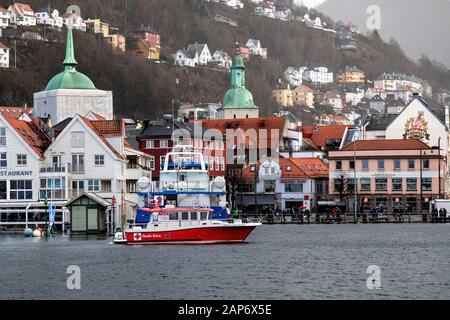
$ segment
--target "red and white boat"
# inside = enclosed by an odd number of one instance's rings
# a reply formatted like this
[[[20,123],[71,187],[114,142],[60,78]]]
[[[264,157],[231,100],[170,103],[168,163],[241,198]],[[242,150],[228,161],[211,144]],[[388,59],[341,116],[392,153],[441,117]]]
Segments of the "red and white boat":
[[[239,243],[244,242],[255,228],[261,225],[261,222],[252,223],[248,223],[238,219],[227,221],[210,220],[210,215],[214,210],[206,208],[167,208],[163,209],[157,207],[144,209],[151,215],[150,221],[145,228],[141,227],[135,227],[129,228],[121,232],[116,233],[114,237],[114,243],[121,244],[135,245],[150,244],[207,244],[230,243]]]

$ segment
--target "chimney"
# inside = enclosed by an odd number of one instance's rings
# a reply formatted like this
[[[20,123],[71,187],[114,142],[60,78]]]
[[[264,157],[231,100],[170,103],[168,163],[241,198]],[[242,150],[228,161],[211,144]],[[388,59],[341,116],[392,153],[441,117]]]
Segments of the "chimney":
[[[448,130],[449,128],[450,130],[450,109],[448,105],[446,106],[445,107],[445,124]]]

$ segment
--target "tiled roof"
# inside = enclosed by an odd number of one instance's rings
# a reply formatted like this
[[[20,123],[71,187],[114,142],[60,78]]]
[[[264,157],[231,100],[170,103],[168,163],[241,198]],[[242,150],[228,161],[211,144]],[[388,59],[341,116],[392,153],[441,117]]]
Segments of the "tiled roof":
[[[281,117],[274,117],[270,118],[239,119],[208,120],[202,121],[197,121],[202,123],[204,130],[213,129],[217,129],[225,135],[228,130],[233,130],[242,129],[244,133],[248,130],[255,129],[258,137],[259,138],[260,130],[267,130],[267,145],[270,149],[270,141],[273,139],[278,140],[282,137],[285,125],[285,118]],[[246,138],[245,145],[250,146],[258,143],[259,139],[258,141],[253,141],[248,135]],[[272,137],[272,130],[279,130],[279,136]]]
[[[34,17],[34,12],[30,5],[16,2],[12,7],[16,14],[30,16]],[[32,12],[29,14],[25,14],[25,11],[30,12]]]
[[[303,133],[303,137],[311,140],[316,146],[321,148],[326,146],[328,141],[342,140],[345,132],[350,126],[346,125],[331,125],[327,126],[303,126],[298,129]]]
[[[299,86],[294,90],[295,92],[304,93],[314,93],[315,91],[307,86],[305,85],[301,85]]]
[[[80,117],[90,129],[92,129],[94,133],[98,134],[97,135],[106,146],[120,159],[124,159],[124,157],[109,143],[105,137],[104,133],[103,135],[99,130],[98,131],[95,124],[94,123],[98,121],[92,121],[82,116],[80,116]],[[103,129],[100,124],[100,129]]]
[[[426,144],[420,140],[411,140],[397,139],[395,140],[360,140],[354,142],[341,149],[341,151],[352,151],[356,149],[358,151],[387,150],[409,150],[430,149],[430,147]]]
[[[14,117],[18,118],[19,117],[24,113],[25,113],[30,116],[32,115],[34,109],[30,108],[25,109],[26,108],[20,107],[0,106],[0,112],[2,115]],[[0,49],[1,47],[1,42],[0,44]]]
[[[16,131],[20,136],[24,142],[28,144],[38,156],[42,158],[47,147],[50,145],[51,141],[50,137],[42,130],[42,124],[39,119],[33,118],[31,122],[22,121],[17,119],[13,117],[2,114],[3,117]]]
[[[8,11],[4,8],[0,6],[0,12],[6,12]]]
[[[0,43],[0,49],[10,49],[8,47],[1,42]]]
[[[123,136],[124,134],[124,124],[122,120],[90,120],[90,121],[97,131],[101,134],[105,136]]]

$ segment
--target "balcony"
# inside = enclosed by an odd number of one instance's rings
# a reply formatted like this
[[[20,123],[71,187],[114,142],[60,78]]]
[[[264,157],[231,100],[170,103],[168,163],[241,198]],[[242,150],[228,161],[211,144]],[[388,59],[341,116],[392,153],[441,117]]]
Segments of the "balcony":
[[[186,193],[200,193],[207,192],[222,193],[226,192],[226,184],[222,185],[212,182],[208,181],[166,181],[162,182],[152,182],[152,188],[153,192],[163,192]]]
[[[151,175],[151,170],[143,167],[137,164],[129,163],[126,165],[125,178],[127,180],[138,180],[143,177],[145,176],[150,177]]]
[[[68,172],[68,165],[60,164],[56,163],[54,164],[48,165],[46,164],[42,164],[40,167],[40,173],[43,174],[48,174],[59,173],[64,174]]]

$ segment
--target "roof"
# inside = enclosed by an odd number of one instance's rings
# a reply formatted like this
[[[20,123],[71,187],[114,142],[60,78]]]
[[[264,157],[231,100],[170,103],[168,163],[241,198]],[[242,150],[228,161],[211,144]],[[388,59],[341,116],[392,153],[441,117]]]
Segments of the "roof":
[[[8,11],[4,8],[0,6],[0,12],[6,12]]]
[[[243,119],[231,119],[211,120],[197,121],[202,123],[203,130],[215,129],[219,130],[224,136],[228,130],[236,130],[241,129],[244,133],[251,129],[256,130],[257,136],[259,139],[260,129],[264,129],[267,130],[267,146],[270,147],[271,145],[269,142],[273,139],[281,139],[285,126],[285,117],[274,117],[270,118],[265,118]],[[245,142],[244,140],[245,145],[250,146],[256,144],[255,147],[258,148],[258,141],[251,140],[247,135]],[[279,130],[279,136],[272,137],[272,130]]]
[[[310,139],[317,147],[322,148],[326,146],[330,141],[342,140],[344,136],[346,130],[352,126],[346,125],[329,125],[327,126],[303,126],[299,128],[299,131],[303,133],[303,138]]]
[[[159,124],[147,124],[143,129],[141,134],[136,138],[141,139],[146,139],[160,137],[171,137],[173,133],[173,129],[174,127],[172,122],[166,122]],[[180,122],[176,121],[175,123],[175,130],[186,130],[193,134],[194,132],[193,124],[189,123]]]
[[[33,108],[16,107],[4,106],[0,106],[0,113],[5,116],[8,116],[18,118],[23,114],[25,113],[30,116],[31,116],[33,112]],[[1,45],[0,47],[1,49]]]
[[[112,205],[112,203],[100,197],[98,194],[94,193],[84,193],[75,198],[70,200],[65,206],[68,206],[73,203],[79,199],[83,197],[87,197],[106,208]]]
[[[29,16],[31,17],[35,17],[34,14],[34,12],[30,5],[17,2],[12,5],[12,7],[13,9],[16,14]],[[30,14],[26,14],[25,12],[30,12]]]
[[[33,118],[31,122],[22,121],[10,116],[4,115],[2,116],[19,135],[26,144],[41,158],[43,158],[44,153],[47,147],[50,145],[51,141],[50,137],[46,134],[42,127],[39,119]]]
[[[195,43],[197,44],[190,44],[186,50],[189,54],[190,57],[195,57],[196,52],[197,53],[200,55],[207,46],[207,44],[199,44]]]
[[[336,93],[332,92],[328,92],[324,95],[327,97],[325,98],[329,100],[332,99],[341,99],[341,97]]]
[[[222,109],[255,109],[257,108],[254,102],[252,93],[245,88],[245,67],[243,59],[240,54],[236,54],[232,59],[232,63],[230,79],[230,89],[225,93],[222,104]]]
[[[318,178],[328,179],[329,175],[329,170],[327,165],[319,158],[288,158],[280,157],[278,163],[281,168],[281,178],[284,179],[320,179]],[[254,180],[256,174],[251,170],[253,166],[247,166],[243,171],[243,177],[247,180]],[[259,161],[257,165],[259,169],[261,164],[264,162]]]
[[[420,140],[414,140],[396,139],[394,140],[359,140],[348,145],[344,147],[341,151],[351,151],[355,150],[360,151],[385,150],[409,150],[430,149],[430,147],[426,144]]]
[[[9,47],[8,47],[1,42],[0,43],[0,49],[9,49]]]
[[[124,159],[124,158],[107,140],[105,136],[106,136],[109,131],[107,130],[111,128],[104,128],[102,124],[96,124],[97,121],[92,121],[82,116],[79,116],[86,125],[97,135],[100,139],[111,151],[116,157],[120,159]],[[105,131],[101,130],[105,129]],[[96,128],[99,127],[99,129]]]
[[[123,136],[125,131],[123,120],[90,120],[90,121],[95,128],[101,135],[108,136]]]
[[[315,91],[307,86],[305,85],[301,85],[299,86],[293,90],[295,91],[293,92],[308,93],[314,93]]]
[[[357,67],[355,66],[346,66],[345,69],[340,71],[341,72],[354,72],[363,73],[363,71]]]

